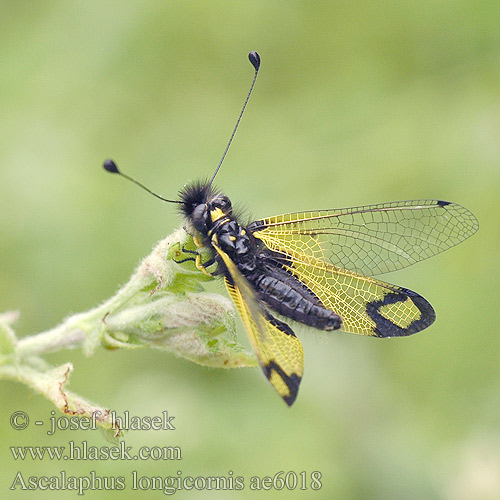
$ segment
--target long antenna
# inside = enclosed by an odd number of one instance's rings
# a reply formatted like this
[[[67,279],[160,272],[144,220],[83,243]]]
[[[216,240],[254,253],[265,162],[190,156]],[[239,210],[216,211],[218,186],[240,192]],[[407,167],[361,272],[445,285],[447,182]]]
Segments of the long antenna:
[[[240,113],[228,143],[226,147],[219,163],[210,181],[209,186],[211,185],[217,174],[223,162],[231,144],[244,112],[255,84],[260,66],[260,58],[259,54],[255,51],[251,51],[248,56],[251,63],[254,67],[255,71],[253,79],[251,86]]]
[[[155,193],[145,186],[133,178],[121,172],[114,161],[108,158],[103,164],[104,169],[111,173],[117,174],[134,183],[149,193],[163,201],[173,203],[183,203],[178,200],[170,200],[163,197]]]

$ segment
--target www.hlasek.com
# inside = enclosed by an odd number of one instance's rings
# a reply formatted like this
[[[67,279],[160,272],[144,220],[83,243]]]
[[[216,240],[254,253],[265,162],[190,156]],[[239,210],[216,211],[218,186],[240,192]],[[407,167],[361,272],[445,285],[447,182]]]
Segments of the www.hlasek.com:
[[[141,475],[134,469],[128,480],[123,476],[100,476],[93,470],[86,476],[72,476],[63,471],[54,476],[23,476],[19,470],[10,488],[12,490],[62,490],[75,491],[79,495],[84,495],[86,491],[121,490],[128,488],[133,490],[146,491],[151,490],[160,491],[166,495],[174,495],[177,491],[188,490],[221,490],[241,490],[248,488],[255,491],[286,490],[307,490],[316,491],[322,488],[321,474],[318,470],[308,473],[304,471],[297,473],[293,471],[280,471],[272,476],[253,476],[248,479],[240,475],[235,476],[231,469],[227,475],[217,476],[186,476],[179,470],[175,476],[149,476]]]
[[[28,459],[37,460],[49,459],[50,460],[84,460],[97,461],[116,460],[183,460],[180,446],[143,446],[138,449],[137,453],[132,453],[132,446],[126,446],[125,441],[120,441],[119,444],[111,446],[97,446],[89,445],[85,440],[78,444],[73,441],[68,442],[69,446],[11,446],[10,449],[14,460],[24,460]]]

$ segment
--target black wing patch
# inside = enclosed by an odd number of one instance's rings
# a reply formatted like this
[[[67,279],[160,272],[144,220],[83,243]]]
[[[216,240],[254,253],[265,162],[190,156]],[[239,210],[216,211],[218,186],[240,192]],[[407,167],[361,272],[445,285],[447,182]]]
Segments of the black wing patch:
[[[430,303],[417,293],[405,288],[400,288],[399,290],[388,293],[379,300],[374,300],[366,304],[366,313],[375,323],[374,331],[378,337],[388,337],[407,336],[418,332],[430,326],[435,320],[435,312]],[[407,326],[403,327],[399,326],[391,319],[383,315],[384,307],[397,305],[399,303],[404,303],[408,301],[408,297],[420,312],[420,316],[415,318]]]

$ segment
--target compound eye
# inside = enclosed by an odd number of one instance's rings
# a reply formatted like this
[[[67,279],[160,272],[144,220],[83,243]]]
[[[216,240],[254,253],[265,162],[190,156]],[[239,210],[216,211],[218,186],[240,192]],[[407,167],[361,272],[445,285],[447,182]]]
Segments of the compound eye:
[[[208,210],[206,204],[198,204],[194,209],[191,216],[191,219],[196,229],[202,233],[206,231],[208,218]]]
[[[231,210],[231,202],[227,196],[221,195],[223,196],[218,197],[213,203],[214,208],[218,208],[222,210],[223,213],[229,213]]]

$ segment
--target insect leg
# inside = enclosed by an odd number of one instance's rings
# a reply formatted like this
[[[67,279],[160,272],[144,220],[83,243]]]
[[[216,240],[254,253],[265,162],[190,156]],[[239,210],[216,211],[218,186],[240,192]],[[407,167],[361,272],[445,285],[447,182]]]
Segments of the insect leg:
[[[183,246],[182,248],[182,252],[186,253],[193,254],[197,255],[199,253],[195,250],[191,250],[187,249]]]
[[[206,275],[212,277],[212,274],[207,271],[205,268],[215,263],[215,259],[213,258],[209,259],[207,262],[203,263],[201,261],[201,256],[196,252],[182,249],[187,253],[193,253],[197,255],[196,258],[192,257],[188,257],[181,260],[177,260],[173,259],[174,263],[181,264],[190,261],[195,262],[196,268]]]
[[[192,261],[196,262],[196,259],[194,258],[189,257],[184,259],[178,261],[178,260],[173,259],[174,262],[178,264],[181,264],[185,262]]]
[[[187,261],[193,261],[197,262],[197,266],[204,267],[208,267],[212,265],[216,262],[215,258],[211,258],[205,262],[201,262],[201,256],[198,252],[194,250],[190,250],[183,247],[182,250],[185,253],[196,255],[196,257],[195,258],[191,257],[186,258],[181,261],[176,261],[176,263],[181,263]]]
[[[202,262],[202,257],[197,250],[193,250],[187,249],[183,246],[181,250],[183,253],[190,254],[197,257],[187,257],[181,260],[177,260],[173,259],[175,263],[180,264],[190,261],[195,262],[196,268],[202,272],[206,275],[212,277],[213,275],[208,272],[206,268],[216,263],[216,259],[212,257],[205,262]],[[203,246],[198,239],[193,238],[198,248],[204,247]]]
[[[207,262],[203,263],[201,261],[201,255],[197,255],[197,256],[195,260],[195,264],[198,270],[199,270],[204,274],[210,277],[214,276],[211,273],[207,271],[206,267],[207,267],[215,263],[215,259],[213,258],[209,259]]]
[[[177,260],[173,259],[175,263],[180,264],[185,262],[190,261],[196,262],[196,258],[192,257],[188,257],[181,260]],[[199,255],[197,251],[195,251],[187,249],[183,246],[181,250],[184,253]],[[179,256],[179,252],[175,252],[178,254]]]

